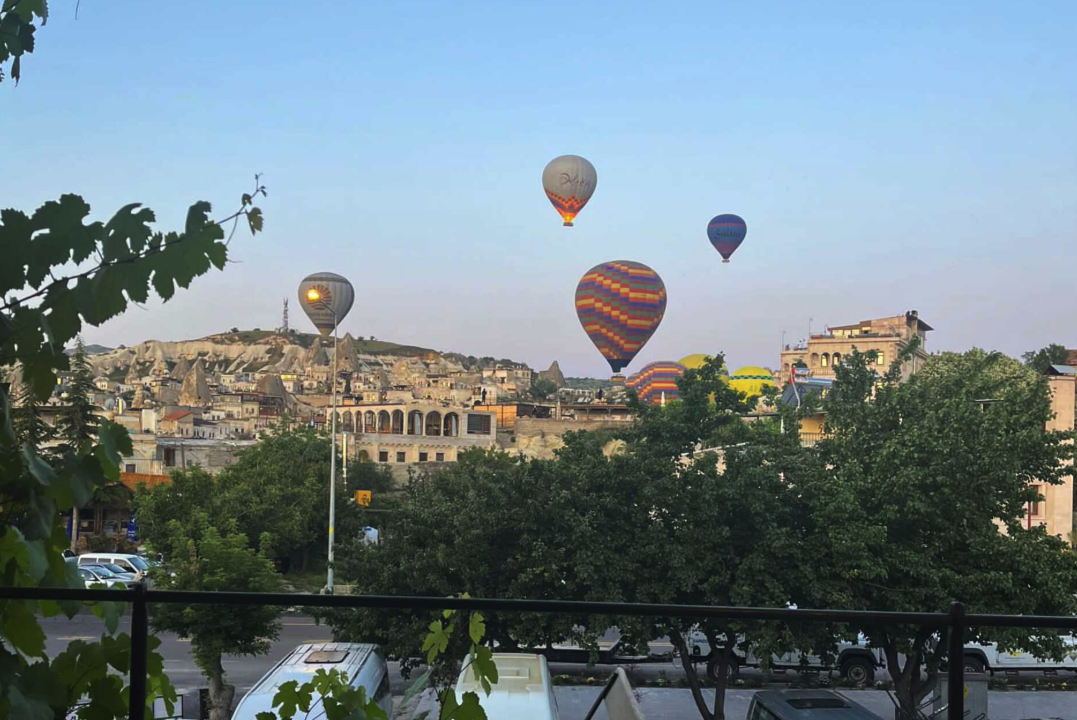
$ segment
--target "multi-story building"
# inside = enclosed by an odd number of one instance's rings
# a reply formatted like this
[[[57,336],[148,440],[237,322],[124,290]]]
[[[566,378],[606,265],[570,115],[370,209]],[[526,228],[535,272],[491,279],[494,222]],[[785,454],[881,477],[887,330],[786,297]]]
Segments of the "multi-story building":
[[[867,320],[852,325],[830,326],[825,333],[811,334],[806,343],[795,346],[785,346],[781,352],[780,365],[783,379],[787,380],[791,367],[800,364],[807,367],[812,377],[834,378],[834,367],[839,364],[855,350],[864,353],[874,352],[876,365],[882,370],[886,369],[913,338],[919,338],[919,345],[911,357],[902,364],[902,374],[906,378],[921,367],[928,357],[926,350],[926,333],[934,329],[919,318],[916,309],[900,315]]]
[[[1043,500],[1027,505],[1027,523],[1029,527],[1039,524],[1045,526],[1048,533],[1069,540],[1074,529],[1073,499],[1074,491],[1074,477],[1066,477],[1062,485],[1034,484],[1035,489],[1043,496]],[[1048,372],[1048,380],[1054,417],[1047,423],[1047,429],[1073,433],[1075,427],[1075,402],[1077,394],[1077,368],[1070,366],[1053,366]],[[1072,465],[1073,460],[1069,459],[1065,464]]]
[[[455,462],[460,451],[473,447],[492,448],[496,446],[496,423],[494,413],[474,411],[461,407],[448,407],[431,403],[398,403],[369,404],[338,407],[338,427],[348,434],[348,456],[363,457],[375,462],[398,464],[402,465],[432,462]]]

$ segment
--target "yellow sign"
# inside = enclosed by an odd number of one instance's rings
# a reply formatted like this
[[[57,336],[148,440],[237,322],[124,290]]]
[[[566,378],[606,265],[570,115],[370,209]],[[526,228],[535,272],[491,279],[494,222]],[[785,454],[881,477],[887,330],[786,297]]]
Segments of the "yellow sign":
[[[372,492],[368,490],[355,490],[354,497],[357,504],[362,506],[366,506],[370,504],[372,496]]]

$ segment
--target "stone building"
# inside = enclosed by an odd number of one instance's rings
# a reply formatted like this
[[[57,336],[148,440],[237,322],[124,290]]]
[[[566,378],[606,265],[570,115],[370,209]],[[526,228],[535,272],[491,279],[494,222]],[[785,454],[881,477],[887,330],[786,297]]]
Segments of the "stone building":
[[[496,423],[493,413],[476,411],[457,406],[447,407],[432,403],[399,403],[366,404],[338,407],[337,428],[348,434],[348,455],[354,458],[364,456],[371,461],[396,464],[409,464],[433,462],[455,462],[460,451],[473,447],[492,448],[496,446]]]
[[[1033,485],[1045,499],[1028,505],[1027,526],[1038,524],[1045,525],[1048,533],[1070,539],[1074,529],[1074,479],[1068,476],[1063,483],[1058,485],[1040,484]],[[1059,430],[1072,433],[1075,428],[1075,404],[1077,398],[1077,369],[1071,366],[1053,366],[1048,373],[1048,380],[1054,417],[1047,425],[1047,430]],[[1066,464],[1073,464],[1071,459]]]
[[[911,339],[918,336],[920,344],[912,357],[902,365],[902,371],[905,378],[920,368],[928,357],[926,350],[926,333],[934,328],[919,319],[917,311],[913,310],[902,315],[866,320],[850,325],[830,326],[825,333],[812,334],[806,343],[795,346],[786,346],[781,353],[780,359],[781,377],[787,380],[792,366],[803,362],[812,377],[834,378],[834,367],[856,349],[862,353],[875,352],[877,365],[881,373],[885,371]]]

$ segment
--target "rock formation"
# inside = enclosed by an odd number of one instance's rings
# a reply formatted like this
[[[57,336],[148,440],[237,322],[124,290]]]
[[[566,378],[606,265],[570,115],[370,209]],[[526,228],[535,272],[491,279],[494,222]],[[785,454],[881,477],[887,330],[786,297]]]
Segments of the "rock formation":
[[[187,406],[204,406],[212,403],[212,394],[207,381],[205,371],[201,359],[198,359],[184,378],[179,394],[179,404]]]
[[[171,377],[181,381],[185,379],[187,374],[192,367],[186,358],[181,357],[171,371]]]
[[[563,374],[560,369],[558,362],[555,359],[547,370],[538,372],[538,377],[552,381],[559,388],[567,387],[567,382]]]

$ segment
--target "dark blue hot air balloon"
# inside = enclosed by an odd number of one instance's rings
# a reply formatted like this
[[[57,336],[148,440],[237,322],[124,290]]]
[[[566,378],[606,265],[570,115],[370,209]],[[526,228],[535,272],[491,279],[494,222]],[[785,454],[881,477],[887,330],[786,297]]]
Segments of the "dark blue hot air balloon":
[[[722,214],[711,219],[707,227],[707,234],[711,243],[723,258],[723,263],[728,263],[731,256],[741,244],[745,238],[747,230],[745,221],[739,216],[732,214]]]

